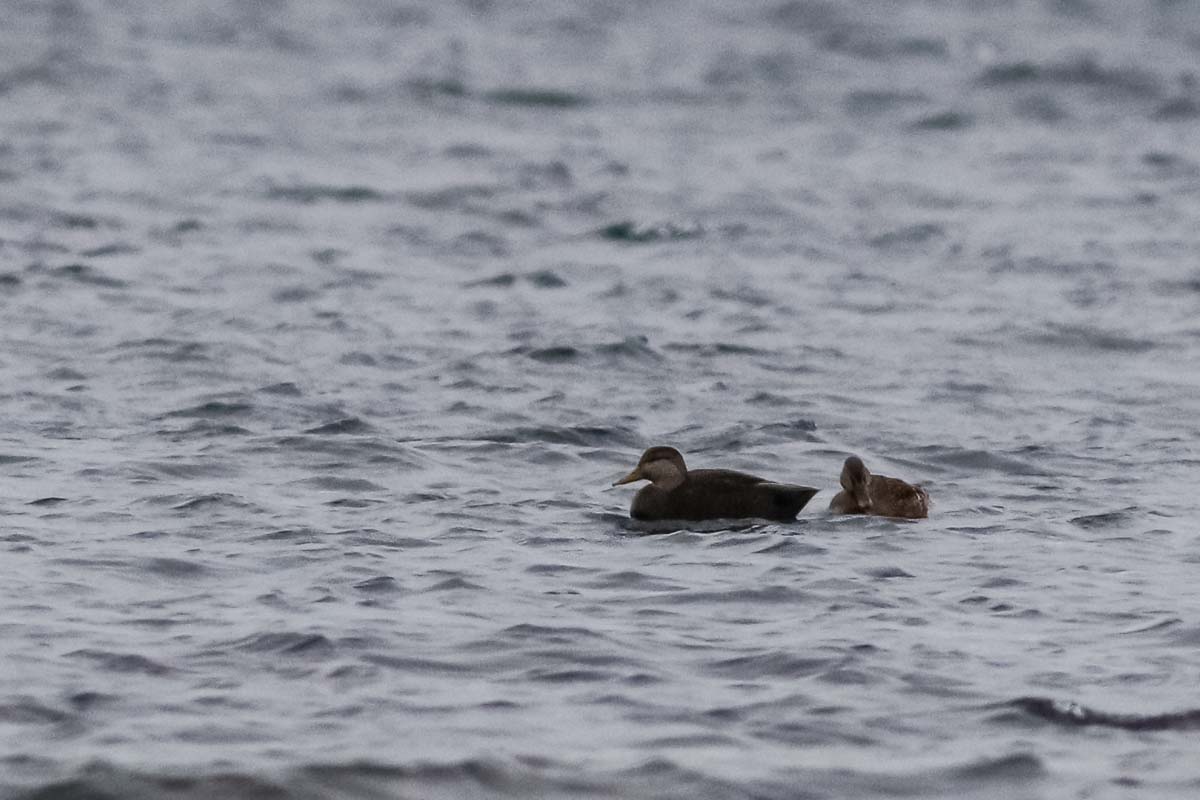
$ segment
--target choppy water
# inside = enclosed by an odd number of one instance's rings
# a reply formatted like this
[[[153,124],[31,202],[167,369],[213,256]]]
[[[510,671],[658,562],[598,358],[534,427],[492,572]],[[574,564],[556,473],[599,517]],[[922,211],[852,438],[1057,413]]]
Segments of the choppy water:
[[[1200,790],[1200,540],[1195,503],[1200,474],[1200,88],[1200,10],[1184,2],[660,2],[397,3],[6,0],[0,26],[0,475],[0,796],[16,798],[137,797],[1188,797]],[[607,488],[649,444],[676,444],[695,466],[725,466],[825,488],[795,524],[646,536],[625,520],[631,491]],[[936,505],[921,524],[826,516],[842,458],[852,451],[880,472],[925,482]]]

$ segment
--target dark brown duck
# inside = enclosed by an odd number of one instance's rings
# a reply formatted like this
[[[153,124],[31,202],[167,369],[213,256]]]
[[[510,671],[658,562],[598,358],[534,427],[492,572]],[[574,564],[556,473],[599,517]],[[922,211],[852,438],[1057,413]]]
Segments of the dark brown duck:
[[[842,514],[866,514],[890,517],[918,519],[928,517],[929,497],[924,489],[895,478],[870,473],[860,458],[852,456],[845,461],[840,480],[843,490],[831,500],[830,511]]]
[[[631,517],[638,520],[678,520],[695,521],[715,519],[757,518],[776,521],[791,521],[817,491],[813,488],[772,482],[759,477],[731,470],[713,469],[688,470],[680,453],[673,447],[655,446],[645,451],[636,468],[613,485],[625,484],[640,480],[649,480],[651,484],[640,489],[633,499],[630,512]]]

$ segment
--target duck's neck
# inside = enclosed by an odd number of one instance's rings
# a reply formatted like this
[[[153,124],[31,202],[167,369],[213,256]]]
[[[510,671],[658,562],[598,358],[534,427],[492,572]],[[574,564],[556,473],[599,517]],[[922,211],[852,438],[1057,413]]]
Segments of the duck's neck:
[[[671,475],[654,481],[653,485],[657,488],[666,491],[671,491],[681,486],[686,481],[686,475],[676,472]]]

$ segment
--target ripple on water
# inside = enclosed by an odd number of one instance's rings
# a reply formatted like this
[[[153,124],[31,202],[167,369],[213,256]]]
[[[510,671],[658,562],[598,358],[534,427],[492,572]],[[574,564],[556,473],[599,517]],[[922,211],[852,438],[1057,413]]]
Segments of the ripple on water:
[[[141,559],[137,564],[137,570],[178,580],[199,578],[211,574],[212,570],[209,566],[197,561],[177,558],[163,557]]]
[[[117,346],[114,361],[120,362],[144,359],[160,360],[172,363],[207,362],[212,360],[207,351],[209,346],[199,341],[180,340],[164,338],[151,338],[121,342]]]
[[[167,461],[135,462],[127,468],[138,475],[139,479],[155,480],[162,479],[172,479],[193,480],[199,478],[220,477],[230,475],[236,471],[231,462],[223,459],[189,460],[180,459]]]
[[[190,497],[175,495],[170,495],[147,498],[149,501],[161,504],[169,504],[172,510],[183,512],[209,512],[217,508],[235,511],[259,510],[255,505],[241,497],[230,493],[215,492],[203,494]]]
[[[349,478],[334,476],[320,476],[296,481],[289,485],[304,487],[322,491],[361,493],[366,492],[386,492],[386,487],[368,480],[360,478]]]
[[[229,437],[240,437],[250,435],[252,431],[241,426],[212,419],[200,419],[184,428],[178,429],[165,429],[154,431],[157,436],[174,441],[180,441],[190,439],[207,439]]]
[[[43,705],[31,699],[26,698],[6,703],[0,703],[0,722],[17,725],[38,724],[60,724],[73,719],[73,714]]]
[[[1122,331],[1091,325],[1071,325],[1050,323],[1043,326],[1040,330],[1030,331],[1022,334],[1022,338],[1033,344],[1066,349],[1072,351],[1093,351],[1101,353],[1113,353],[1142,354],[1164,346],[1163,340],[1144,337]]]
[[[289,435],[259,439],[248,445],[248,451],[254,453],[285,454],[291,452],[307,455],[316,454],[338,459],[339,463],[349,468],[361,464],[386,465],[389,470],[415,470],[424,468],[428,463],[426,458],[413,448],[371,435],[363,436],[335,433],[324,434]]]
[[[50,496],[48,497],[39,498],[28,502],[27,505],[38,507],[54,507],[69,501],[65,498],[56,496]]]
[[[784,651],[771,651],[758,654],[719,659],[708,662],[705,666],[708,671],[733,679],[744,680],[751,680],[769,676],[795,679],[825,674],[843,664],[846,659],[842,656],[820,657],[810,657],[800,656]]]
[[[625,447],[640,447],[641,436],[631,429],[623,426],[598,426],[581,425],[577,426],[524,426],[508,429],[496,430],[474,435],[478,441],[511,444],[526,444],[532,442],[590,447],[620,446]]]
[[[93,649],[83,649],[66,653],[67,657],[74,658],[90,662],[97,668],[108,672],[125,673],[137,673],[154,676],[164,676],[177,671],[173,668],[160,662],[138,654],[122,653]]]
[[[165,420],[175,416],[196,417],[204,417],[204,419],[223,419],[230,416],[243,416],[253,413],[254,407],[253,403],[234,401],[211,401],[190,407],[173,411],[168,411],[163,416]]]
[[[385,194],[371,187],[360,185],[340,185],[306,184],[278,185],[272,184],[265,189],[264,196],[270,199],[305,204],[312,204],[324,201],[351,203],[380,202],[388,198]]]
[[[650,345],[644,337],[628,337],[618,341],[593,344],[562,344],[540,347],[520,346],[507,351],[506,355],[523,357],[548,365],[588,364],[623,365],[629,368],[637,366],[650,367],[661,362],[664,357]]]
[[[352,588],[360,592],[375,594],[390,594],[402,592],[403,588],[399,582],[392,576],[381,575],[370,578],[354,584]]]
[[[1035,755],[1027,753],[1016,753],[1011,755],[981,759],[972,763],[954,768],[950,771],[955,777],[976,780],[996,781],[1003,780],[1025,780],[1042,777],[1049,774],[1042,759]]]
[[[539,756],[524,756],[513,760],[477,759],[400,763],[360,760],[348,763],[309,762],[272,778],[229,770],[184,773],[133,771],[95,760],[64,779],[41,787],[33,797],[218,797],[236,800],[267,797],[282,800],[302,800],[317,795],[333,797],[536,797],[557,800],[581,797],[608,798],[654,798],[684,796],[701,800],[754,797],[769,800],[803,797],[979,796],[980,783],[995,786],[1005,782],[1024,787],[1049,775],[1041,759],[1028,753],[1018,753],[910,773],[870,770],[796,769],[776,780],[757,780],[751,787],[719,779],[701,770],[685,768],[663,754],[645,758],[631,768],[582,774],[575,765]],[[640,744],[664,751],[697,748],[739,748],[743,742],[731,735],[705,733],[662,738]],[[234,737],[237,741],[255,741],[243,730]],[[213,727],[207,734],[220,737],[222,730]],[[806,787],[798,796],[797,786]]]
[[[79,284],[115,289],[128,287],[127,282],[109,276],[96,268],[86,264],[75,263],[49,269],[46,273],[52,276],[69,280]]]
[[[595,235],[604,240],[629,244],[645,244],[695,239],[704,236],[704,229],[696,223],[677,223],[673,222],[641,223],[631,220],[624,220],[608,224],[597,231]]]
[[[532,272],[519,274],[510,272],[502,272],[490,277],[464,283],[464,288],[510,288],[522,283],[538,289],[556,289],[568,286],[567,281],[555,272],[550,270],[539,270]]]
[[[486,591],[486,587],[470,581],[465,578],[459,576],[455,576],[439,581],[423,590],[427,592],[441,592],[462,590],[471,591]]]
[[[304,393],[297,384],[290,382],[282,382],[265,386],[257,390],[259,393],[284,397],[302,397]]]
[[[367,653],[361,657],[365,662],[398,672],[409,673],[416,675],[462,675],[475,673],[479,671],[479,666],[459,663],[454,661],[374,653]]]
[[[341,435],[374,433],[374,427],[357,417],[349,417],[327,423],[305,430],[304,433],[315,435]]]
[[[794,536],[783,536],[774,542],[754,551],[757,554],[767,554],[784,553],[791,557],[817,556],[827,554],[828,550],[824,547],[801,540]]]
[[[642,591],[666,592],[684,590],[685,585],[656,576],[633,570],[621,570],[623,571],[604,573],[584,583],[585,586],[598,589],[624,589]]]
[[[1024,460],[996,452],[955,447],[935,446],[922,446],[914,449],[921,463],[939,467],[944,471],[954,470],[976,472],[991,471],[1020,476],[1055,474]]]
[[[1139,517],[1141,509],[1135,506],[1093,514],[1076,516],[1070,519],[1071,523],[1086,530],[1103,530],[1115,528],[1126,528]]]
[[[1185,731],[1200,728],[1200,709],[1188,709],[1180,711],[1150,714],[1116,714],[1097,710],[1072,702],[1060,701],[1044,697],[1020,697],[1006,704],[1027,714],[1057,725],[1069,727],[1103,727],[1134,731]]]
[[[1151,72],[1133,67],[1109,67],[1089,55],[1070,60],[1042,63],[1028,60],[994,64],[984,69],[977,79],[984,86],[997,87],[1040,83],[1074,85],[1094,88],[1122,94],[1139,99],[1156,97],[1160,94],[1162,87],[1160,79]]]
[[[292,656],[300,656],[318,658],[328,658],[335,654],[337,647],[334,642],[322,634],[294,632],[278,632],[272,631],[249,636],[223,644],[216,648],[217,653],[229,648],[256,653],[275,653]]]

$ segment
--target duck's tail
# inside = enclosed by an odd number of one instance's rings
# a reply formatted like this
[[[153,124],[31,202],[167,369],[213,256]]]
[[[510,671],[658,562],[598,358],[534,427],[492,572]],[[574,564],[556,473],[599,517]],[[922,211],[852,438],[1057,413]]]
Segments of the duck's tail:
[[[816,488],[787,484],[765,483],[761,485],[769,491],[772,503],[772,510],[778,512],[769,518],[787,521],[793,520],[818,491]]]

